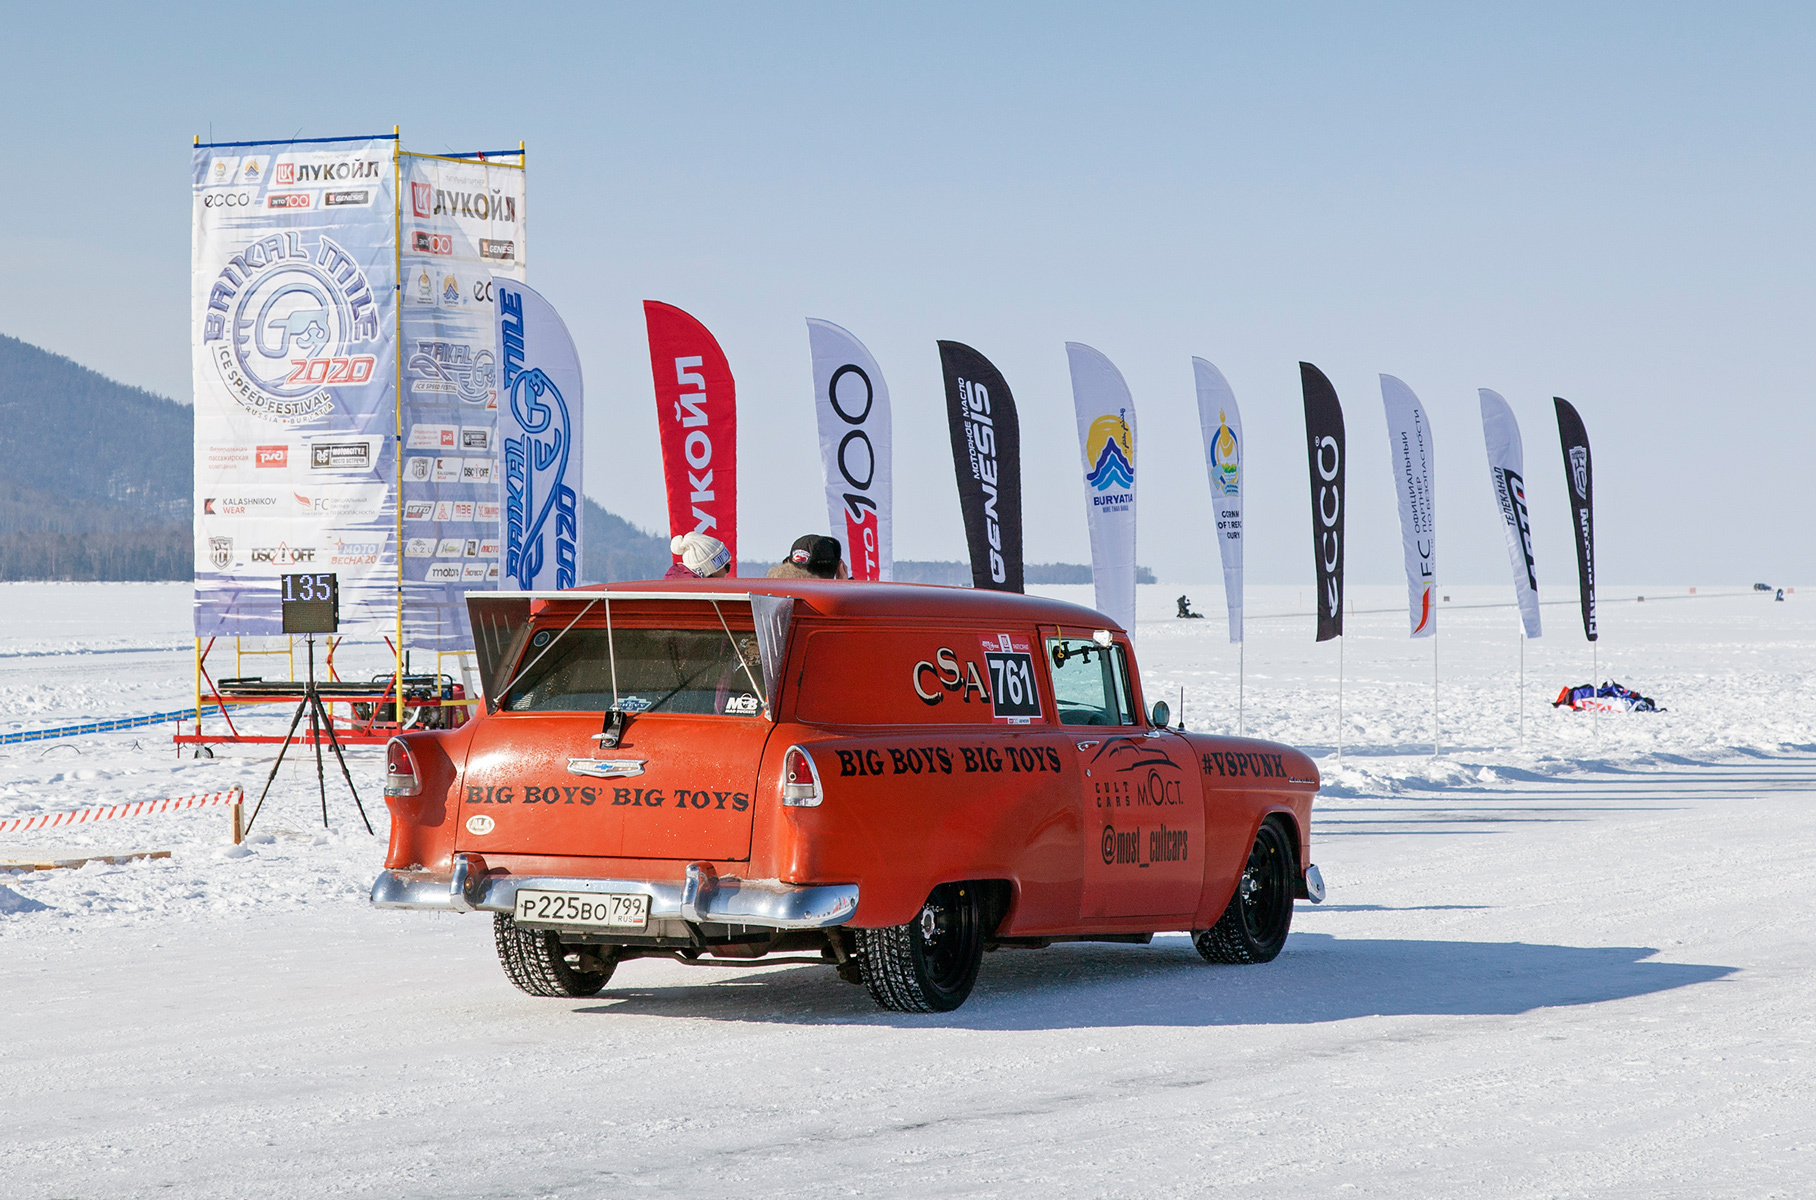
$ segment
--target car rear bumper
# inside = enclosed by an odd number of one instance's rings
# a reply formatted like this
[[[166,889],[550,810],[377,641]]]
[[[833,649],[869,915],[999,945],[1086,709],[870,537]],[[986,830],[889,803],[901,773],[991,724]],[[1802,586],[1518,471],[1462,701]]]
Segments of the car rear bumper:
[[[459,853],[450,874],[405,870],[384,870],[372,887],[371,902],[375,907],[467,912],[514,912],[519,889],[598,894],[648,894],[650,918],[790,929],[827,928],[847,923],[857,910],[859,890],[856,884],[798,885],[772,880],[750,880],[716,876],[706,864],[690,864],[684,883],[648,880],[486,875],[483,858]]]

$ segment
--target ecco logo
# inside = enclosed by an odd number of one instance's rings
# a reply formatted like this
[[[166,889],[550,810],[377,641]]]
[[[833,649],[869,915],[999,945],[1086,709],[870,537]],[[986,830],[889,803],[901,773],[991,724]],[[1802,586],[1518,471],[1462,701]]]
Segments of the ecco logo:
[[[1341,599],[1337,574],[1342,552],[1341,537],[1336,528],[1341,514],[1342,495],[1336,484],[1342,466],[1341,451],[1334,437],[1326,435],[1313,444],[1314,461],[1320,483],[1317,493],[1316,513],[1320,526],[1318,542],[1320,572],[1324,577],[1327,616],[1334,617],[1339,613]]]
[[[212,193],[205,196],[203,202],[205,208],[241,208],[253,206],[254,200],[252,194],[243,192],[237,193]]]

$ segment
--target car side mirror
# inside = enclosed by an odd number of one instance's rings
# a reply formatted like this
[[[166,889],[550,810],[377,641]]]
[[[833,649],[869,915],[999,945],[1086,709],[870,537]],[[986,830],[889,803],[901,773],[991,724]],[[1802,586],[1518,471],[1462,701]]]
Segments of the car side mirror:
[[[1152,724],[1157,727],[1164,728],[1168,726],[1171,714],[1169,705],[1164,700],[1155,702],[1152,709]]]

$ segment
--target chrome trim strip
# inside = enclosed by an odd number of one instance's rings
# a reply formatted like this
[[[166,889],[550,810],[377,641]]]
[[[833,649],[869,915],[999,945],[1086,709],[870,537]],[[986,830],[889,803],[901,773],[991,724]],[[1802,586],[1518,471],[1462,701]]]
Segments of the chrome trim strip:
[[[683,914],[684,885],[646,880],[503,876],[470,878],[464,859],[457,859],[454,873],[444,875],[423,871],[385,870],[372,885],[371,901],[375,907],[443,911],[514,912],[518,889],[598,893],[646,894],[651,897],[648,917],[789,929],[826,928],[844,924],[856,913],[860,892],[856,884],[794,885],[775,880],[747,880],[729,876],[718,877],[716,891],[693,899],[694,918]]]

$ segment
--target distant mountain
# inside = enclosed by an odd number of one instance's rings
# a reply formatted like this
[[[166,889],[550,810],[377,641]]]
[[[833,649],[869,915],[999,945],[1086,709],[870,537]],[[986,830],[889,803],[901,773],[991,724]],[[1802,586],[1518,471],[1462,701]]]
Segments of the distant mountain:
[[[192,575],[193,418],[190,408],[144,390],[117,383],[70,360],[0,334],[0,579],[186,579]]]
[[[94,580],[189,579],[193,577],[193,411],[189,406],[109,379],[68,359],[0,334],[0,580],[37,579]],[[587,578],[604,581],[661,577],[670,562],[666,539],[642,531],[588,499],[584,528],[583,571]]]
[[[672,561],[667,538],[645,532],[624,519],[607,511],[587,497],[582,526],[583,549],[582,560],[583,576],[590,581],[607,582],[662,578]]]
[[[0,334],[0,580],[185,580],[193,578],[193,411],[189,406],[109,379],[68,359]],[[604,582],[660,578],[672,562],[666,537],[643,530],[588,499],[584,503],[582,571],[585,579]],[[896,561],[897,580],[965,586],[971,582],[968,562]],[[1076,564],[1027,564],[1025,577],[1032,584],[1091,583],[1090,567]],[[740,574],[760,577],[771,563],[739,563]],[[1138,583],[1155,581],[1146,567],[1138,569]]]

